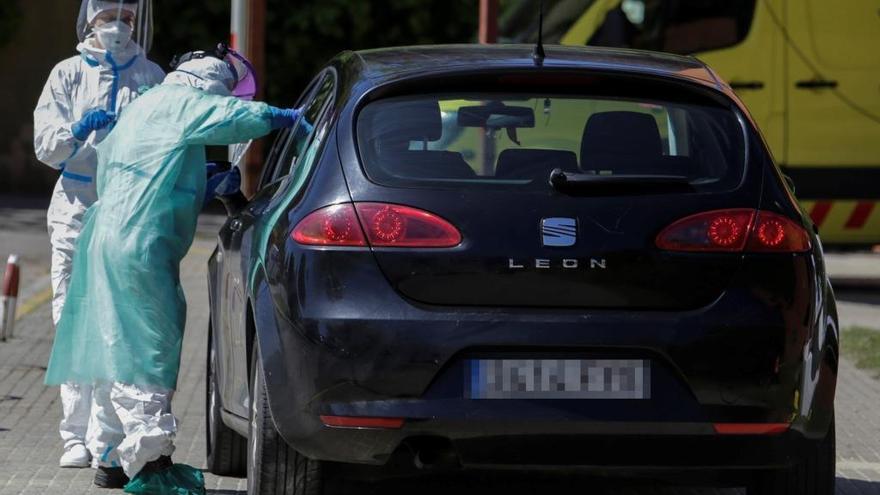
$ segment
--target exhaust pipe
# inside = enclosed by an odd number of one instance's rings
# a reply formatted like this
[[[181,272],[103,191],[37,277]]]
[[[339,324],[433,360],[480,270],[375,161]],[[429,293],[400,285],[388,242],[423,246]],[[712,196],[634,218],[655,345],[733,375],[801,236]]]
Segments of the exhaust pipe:
[[[436,456],[430,453],[426,453],[423,449],[416,452],[414,459],[414,464],[416,468],[420,470],[424,470],[431,469],[436,462]]]
[[[414,466],[419,470],[446,470],[460,467],[458,457],[450,441],[444,438],[427,438],[413,443],[414,450],[413,461]]]

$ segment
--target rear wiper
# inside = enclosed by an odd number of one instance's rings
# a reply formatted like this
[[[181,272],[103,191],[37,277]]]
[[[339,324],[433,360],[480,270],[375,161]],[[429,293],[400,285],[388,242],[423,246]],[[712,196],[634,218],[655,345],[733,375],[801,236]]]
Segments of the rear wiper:
[[[603,194],[608,194],[624,192],[694,192],[693,188],[688,177],[677,175],[656,175],[652,174],[632,175],[605,175],[570,173],[557,168],[551,171],[549,178],[549,183],[554,189],[565,192],[589,192]]]

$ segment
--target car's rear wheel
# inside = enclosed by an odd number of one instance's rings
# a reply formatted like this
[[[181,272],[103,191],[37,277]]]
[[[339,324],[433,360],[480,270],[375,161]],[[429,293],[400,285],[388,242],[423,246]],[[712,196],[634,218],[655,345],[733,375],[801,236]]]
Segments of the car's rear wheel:
[[[212,474],[228,476],[242,476],[246,473],[247,451],[247,440],[223,423],[221,415],[221,405],[216,372],[216,352],[213,341],[212,329],[209,324],[207,356],[206,397],[206,436],[207,468]]]
[[[255,342],[252,363],[251,391],[252,397],[248,446],[248,457],[247,470],[249,495],[327,495],[331,492],[329,484],[325,480],[325,468],[322,462],[310,459],[300,454],[286,443],[277,432],[269,409],[267,392],[265,386],[259,346]]]
[[[833,495],[835,491],[836,451],[835,426],[833,418],[829,431],[824,439],[812,443],[802,461],[792,468],[758,474],[755,480],[748,490],[748,495]]]

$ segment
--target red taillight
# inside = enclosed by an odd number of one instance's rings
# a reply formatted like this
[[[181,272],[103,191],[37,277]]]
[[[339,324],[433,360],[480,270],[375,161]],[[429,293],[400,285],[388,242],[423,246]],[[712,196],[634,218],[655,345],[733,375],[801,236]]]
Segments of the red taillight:
[[[756,225],[746,249],[747,251],[766,252],[801,252],[808,251],[811,246],[809,235],[802,227],[786,217],[772,212],[758,211]]]
[[[735,252],[742,251],[748,238],[748,234],[755,215],[755,210],[749,209],[732,209],[728,210],[711,211],[689,216],[675,222],[660,233],[655,242],[660,249],[675,251],[722,251]]]
[[[350,203],[328,206],[313,212],[300,221],[290,236],[299,244],[331,246],[367,246],[366,240],[358,220],[354,208]]]
[[[713,246],[724,248],[738,246],[745,237],[746,229],[748,225],[748,217],[740,218],[730,215],[724,215],[713,218],[709,221],[708,230],[708,237]]]
[[[371,245],[382,247],[431,247],[435,248],[452,247],[461,243],[461,236],[459,232],[452,224],[436,215],[425,211],[406,206],[381,203],[354,203],[369,241]]]
[[[291,235],[296,242],[308,245],[339,246],[365,246],[370,245],[378,247],[436,248],[452,247],[461,243],[461,236],[458,230],[447,221],[432,213],[406,206],[382,203],[346,203],[320,209],[306,216],[296,227]]]
[[[770,212],[747,209],[728,209],[701,213],[689,216],[675,222],[661,232],[656,239],[656,245],[661,249],[672,251],[700,252],[802,252],[810,249],[809,237],[804,229],[784,216]]]
[[[402,427],[405,421],[403,418],[362,417],[344,416],[335,416],[321,415],[319,419],[327,426],[341,428],[371,428],[398,429]]]
[[[786,423],[716,423],[713,425],[717,434],[726,435],[778,435],[784,433],[789,429],[790,425]]]

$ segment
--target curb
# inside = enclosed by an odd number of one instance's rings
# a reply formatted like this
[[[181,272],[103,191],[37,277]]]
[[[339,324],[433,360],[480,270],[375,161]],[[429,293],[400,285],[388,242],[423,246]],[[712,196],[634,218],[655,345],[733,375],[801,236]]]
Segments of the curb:
[[[880,278],[864,277],[856,277],[846,276],[834,277],[829,277],[832,287],[836,290],[880,290]]]

